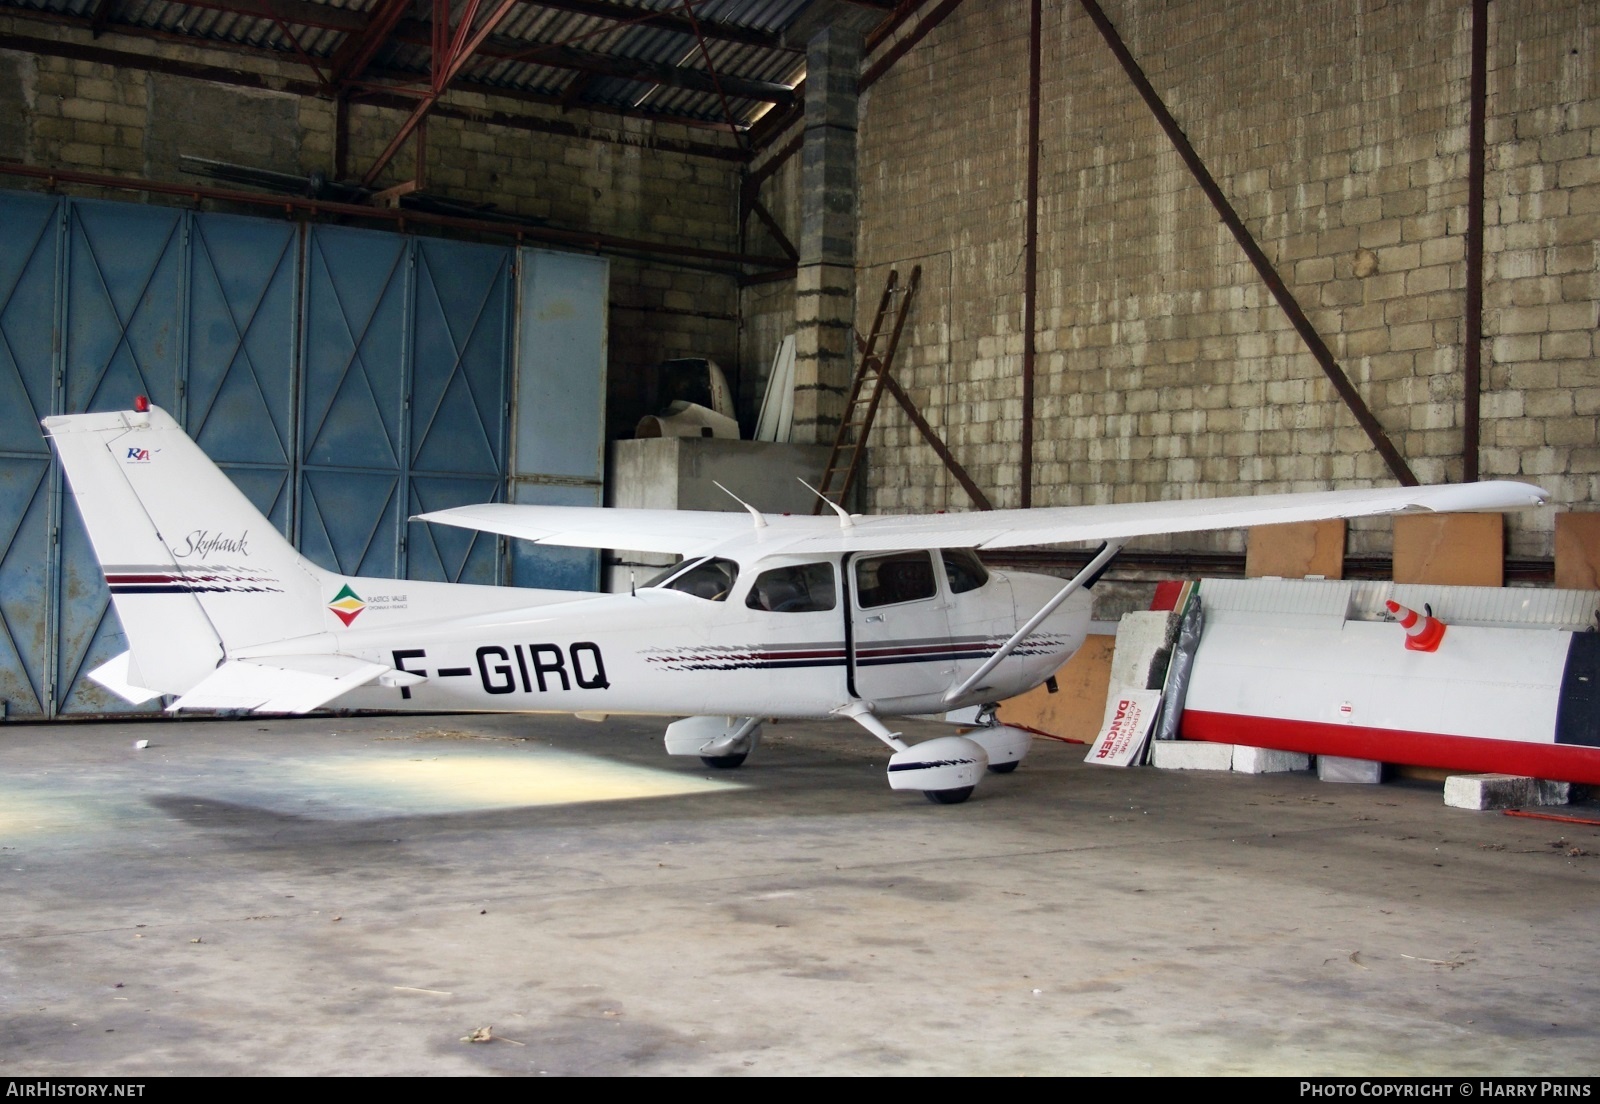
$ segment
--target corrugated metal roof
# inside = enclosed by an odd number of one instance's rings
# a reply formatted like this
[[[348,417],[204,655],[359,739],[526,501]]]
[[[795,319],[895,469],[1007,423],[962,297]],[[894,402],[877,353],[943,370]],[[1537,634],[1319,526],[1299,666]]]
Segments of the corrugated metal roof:
[[[528,0],[514,7],[458,75],[454,87],[494,89],[664,119],[749,126],[804,76],[804,51],[782,43],[780,36],[815,0],[708,0],[688,6],[679,0]],[[307,78],[426,83],[430,73],[432,2],[416,0],[375,52],[363,73],[332,73],[385,11],[385,0],[129,0],[106,5],[102,0],[0,0],[0,12],[214,48],[246,50],[314,63]],[[480,27],[498,5],[497,0],[481,0],[475,20]],[[450,0],[455,19],[465,6],[464,0]]]

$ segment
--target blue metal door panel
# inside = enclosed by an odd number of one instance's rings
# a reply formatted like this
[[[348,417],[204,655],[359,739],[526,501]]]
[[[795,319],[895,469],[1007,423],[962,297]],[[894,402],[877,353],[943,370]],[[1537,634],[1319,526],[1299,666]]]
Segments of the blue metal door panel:
[[[516,466],[518,474],[562,477],[598,483],[604,476],[604,417],[609,263],[602,258],[527,249],[522,252],[522,290],[517,385],[516,436]]]
[[[600,555],[598,551],[541,544],[512,539],[510,553],[510,572],[515,585],[564,590],[591,591],[600,590]],[[572,506],[601,506],[604,490],[597,485],[528,483],[518,487],[518,501],[526,504]]]
[[[185,349],[184,342],[187,213],[172,209],[104,202],[72,201],[68,208],[63,314],[62,409],[66,412],[124,409],[140,394],[171,410],[178,410]],[[55,664],[56,714],[130,712],[128,704],[82,676],[127,648],[125,637],[111,607],[105,581],[75,510],[63,510],[60,525],[57,647]]]
[[[399,473],[365,472],[328,466],[313,468],[307,464],[300,478],[299,550],[314,562],[342,574],[387,578],[396,578],[397,535],[403,520],[404,497]]]
[[[139,205],[75,201],[69,206],[67,267],[64,310],[65,390],[62,409],[68,412],[126,409],[136,395],[143,394],[165,409],[178,410],[178,386],[182,368],[186,215],[183,211]]]
[[[603,489],[609,263],[602,258],[529,249],[521,252],[521,280],[511,501],[532,504],[600,505]],[[534,546],[514,541],[510,578],[515,585],[596,591],[600,585],[600,556],[597,551]]]
[[[606,262],[531,251],[520,299],[509,249],[327,227],[301,231],[282,222],[0,192],[0,623],[0,692],[12,716],[139,712],[83,676],[126,646],[80,518],[64,499],[37,421],[48,413],[124,408],[139,393],[172,411],[245,492],[315,560],[341,572],[494,583],[506,571],[498,540],[462,530],[418,526],[405,538],[407,514],[504,498],[509,476],[520,501],[596,505],[600,499]],[[599,576],[594,552],[524,548],[508,573],[527,585],[593,588]],[[512,318],[521,315],[524,357],[529,467],[513,473],[507,456]]]
[[[298,296],[298,229],[290,224],[227,215],[199,214],[193,216],[189,262],[188,370],[183,421],[190,434],[284,535],[290,534],[293,481],[289,478],[294,459],[294,391]]]
[[[403,438],[410,311],[410,241],[400,235],[318,226],[307,233],[304,285],[301,418],[301,465],[298,531],[301,550],[316,563],[336,572],[392,577],[402,575],[400,541],[404,494],[398,494],[407,447]]]
[[[508,337],[511,315],[511,249],[434,240],[417,241],[414,349],[410,393],[410,513],[502,499],[505,476]],[[499,541],[491,536],[437,526],[412,525],[406,543],[406,575],[411,578],[490,584],[500,581]]]
[[[59,613],[54,664],[56,694],[55,715],[150,712],[160,707],[156,702],[138,708],[86,678],[89,672],[128,648],[126,637],[111,605],[103,575],[77,510],[69,506],[60,517],[59,566]]]
[[[458,527],[412,523],[409,527],[407,550],[408,578],[493,585],[500,580],[500,540],[496,536]],[[504,480],[498,476],[476,478],[468,477],[433,476],[415,472],[410,482],[410,498],[406,516],[458,506],[503,500]]]
[[[52,411],[57,272],[60,255],[61,201],[52,198],[0,192],[0,340],[0,695],[7,716],[41,716],[49,713],[53,599],[51,571],[51,458],[38,421]]]

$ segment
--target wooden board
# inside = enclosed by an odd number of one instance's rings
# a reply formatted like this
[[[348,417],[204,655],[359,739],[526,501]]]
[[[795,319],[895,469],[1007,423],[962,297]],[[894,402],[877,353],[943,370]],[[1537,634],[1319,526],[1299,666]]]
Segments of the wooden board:
[[[1253,527],[1249,532],[1245,574],[1250,578],[1276,577],[1294,579],[1316,576],[1332,580],[1342,579],[1347,524],[1343,518],[1324,521]]]
[[[1600,590],[1600,513],[1560,513],[1555,518],[1555,587],[1561,589]]]
[[[1108,693],[1115,637],[1108,634],[1090,634],[1077,653],[1056,672],[1058,693],[1051,694],[1042,686],[1000,704],[999,717],[1003,723],[1020,725],[1057,737],[1087,744],[1093,742],[1102,726]]]
[[[1504,535],[1503,515],[1496,513],[1464,513],[1460,514],[1417,514],[1397,515],[1394,520],[1393,580],[1398,583],[1501,587],[1503,583]]]

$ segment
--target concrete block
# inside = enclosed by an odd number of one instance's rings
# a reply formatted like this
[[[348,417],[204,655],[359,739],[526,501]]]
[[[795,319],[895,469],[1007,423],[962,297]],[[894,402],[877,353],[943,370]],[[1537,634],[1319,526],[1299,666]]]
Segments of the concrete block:
[[[1110,685],[1140,688],[1160,688],[1170,654],[1170,644],[1175,634],[1178,616],[1174,611],[1137,611],[1124,614],[1119,622],[1111,668]]]
[[[1276,773],[1311,769],[1311,758],[1309,754],[1241,745],[1236,745],[1233,750],[1232,770],[1245,773]]]
[[[1185,740],[1157,740],[1150,743],[1150,765],[1163,769],[1228,771],[1232,769],[1235,745]]]
[[[1334,756],[1318,755],[1317,766],[1319,780],[1325,782],[1368,784],[1375,784],[1382,781],[1383,767],[1381,762]]]
[[[1525,776],[1492,774],[1454,775],[1445,778],[1444,801],[1447,806],[1481,811],[1525,806],[1566,805],[1572,800],[1574,787],[1571,783],[1537,779]]]

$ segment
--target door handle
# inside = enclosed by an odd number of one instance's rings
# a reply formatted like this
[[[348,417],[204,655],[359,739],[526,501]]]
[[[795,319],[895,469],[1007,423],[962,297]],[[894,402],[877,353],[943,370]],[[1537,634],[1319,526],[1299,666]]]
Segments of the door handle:
[[[883,615],[870,615],[865,618],[865,623],[881,623],[885,620]]]

